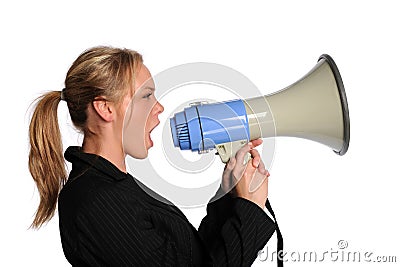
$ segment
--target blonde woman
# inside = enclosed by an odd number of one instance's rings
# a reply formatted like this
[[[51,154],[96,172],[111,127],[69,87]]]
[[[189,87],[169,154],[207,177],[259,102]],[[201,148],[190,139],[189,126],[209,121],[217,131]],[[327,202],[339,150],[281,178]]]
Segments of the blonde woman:
[[[147,194],[137,180],[126,171],[125,158],[127,154],[138,159],[147,158],[148,150],[154,145],[149,133],[159,124],[158,116],[163,110],[163,106],[156,100],[150,72],[143,63],[141,55],[135,51],[110,47],[94,47],[83,52],[74,62],[67,73],[64,90],[48,92],[38,99],[30,124],[30,143],[29,168],[40,194],[40,202],[32,226],[38,228],[53,217],[58,202],[59,223],[62,246],[67,260],[74,266],[248,266],[252,264],[275,230],[275,224],[263,211],[267,198],[268,174],[255,147],[260,144],[261,140],[252,141],[238,152],[225,167],[220,190],[227,190],[225,185],[233,180],[238,183],[231,192],[220,199],[209,203],[206,216],[197,231],[177,207],[160,202]],[[64,156],[57,116],[57,108],[60,101],[66,101],[72,122],[85,135],[81,147],[67,147]],[[249,182],[254,175],[265,180],[256,192],[249,192]],[[246,165],[240,164],[248,151],[254,158]],[[64,158],[73,164],[71,172],[67,175]],[[129,130],[129,143],[122,138]]]

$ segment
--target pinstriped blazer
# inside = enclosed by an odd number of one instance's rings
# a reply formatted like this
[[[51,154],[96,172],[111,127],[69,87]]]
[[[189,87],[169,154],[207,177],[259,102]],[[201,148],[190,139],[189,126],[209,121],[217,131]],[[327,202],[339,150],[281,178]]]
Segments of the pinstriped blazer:
[[[69,147],[65,153],[65,158],[72,163],[72,169],[67,182],[60,192],[58,204],[60,235],[64,253],[68,261],[74,266],[250,266],[256,258],[259,250],[263,248],[275,230],[275,224],[257,205],[247,200],[226,195],[220,199],[208,204],[206,216],[197,231],[177,207],[158,201],[145,192],[134,177],[121,171],[107,160],[99,156],[82,152],[81,147]]]

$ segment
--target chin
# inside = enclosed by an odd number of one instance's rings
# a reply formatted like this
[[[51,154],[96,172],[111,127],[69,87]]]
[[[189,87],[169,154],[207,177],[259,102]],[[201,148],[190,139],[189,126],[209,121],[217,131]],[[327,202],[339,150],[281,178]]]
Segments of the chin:
[[[125,149],[125,154],[130,156],[136,159],[144,159],[148,157],[148,149],[145,147],[143,147],[143,148],[139,150],[137,149]]]
[[[138,152],[139,156],[138,154],[139,158],[138,156],[139,159],[144,159],[148,157],[148,149],[147,147],[143,147],[140,152],[138,150],[139,154]]]
[[[144,153],[143,153],[132,155],[131,156],[137,159],[146,159],[148,157],[148,153],[146,152]]]

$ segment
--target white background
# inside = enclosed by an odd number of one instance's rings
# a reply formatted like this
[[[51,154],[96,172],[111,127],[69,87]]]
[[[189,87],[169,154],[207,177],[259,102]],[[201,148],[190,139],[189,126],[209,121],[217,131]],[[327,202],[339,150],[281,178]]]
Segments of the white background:
[[[196,3],[185,1],[3,1],[0,5],[0,30],[1,43],[0,74],[2,98],[1,165],[0,195],[1,215],[0,240],[0,266],[68,266],[60,245],[57,216],[39,231],[28,230],[38,201],[38,194],[27,168],[28,152],[28,106],[35,97],[46,90],[61,90],[66,72],[72,62],[84,49],[97,45],[111,45],[131,48],[142,52],[146,64],[154,74],[174,65],[198,61],[219,63],[236,69],[251,79],[263,93],[268,94],[291,84],[311,69],[321,54],[328,53],[334,58],[343,78],[348,99],[351,121],[351,141],[348,153],[342,157],[337,156],[326,147],[306,140],[283,138],[278,139],[270,180],[270,197],[284,235],[286,248],[289,252],[317,251],[336,251],[338,240],[346,240],[349,245],[347,251],[372,252],[376,255],[396,256],[399,263],[400,220],[398,212],[400,177],[398,169],[400,143],[399,120],[399,29],[400,21],[398,4],[392,1],[200,1]],[[289,260],[287,266],[349,266],[381,266],[376,263],[351,264],[327,261],[320,263],[298,263]],[[184,210],[196,227],[204,214],[204,208]],[[256,260],[254,266],[276,266],[272,263]],[[65,113],[66,107],[64,102],[59,109]],[[65,122],[66,116],[61,115],[60,123]]]

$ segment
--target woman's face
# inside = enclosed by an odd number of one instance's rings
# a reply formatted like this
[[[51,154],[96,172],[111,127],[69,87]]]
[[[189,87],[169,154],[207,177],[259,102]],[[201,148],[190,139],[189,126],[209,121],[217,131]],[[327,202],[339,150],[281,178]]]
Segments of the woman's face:
[[[127,96],[124,101],[124,105],[126,109],[123,128],[123,145],[125,154],[127,154],[135,158],[142,159],[147,157],[149,148],[153,146],[153,142],[150,135],[152,130],[160,123],[158,115],[163,112],[164,108],[156,99],[154,93],[155,89],[154,82],[149,71],[145,65],[141,65],[135,79],[135,89],[134,96],[131,98]]]

